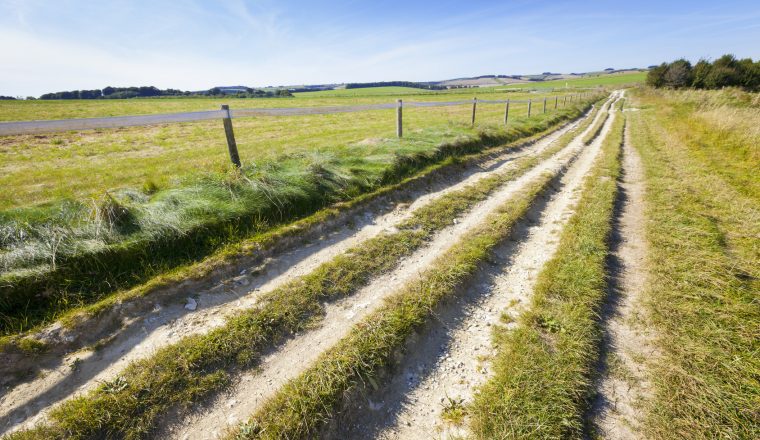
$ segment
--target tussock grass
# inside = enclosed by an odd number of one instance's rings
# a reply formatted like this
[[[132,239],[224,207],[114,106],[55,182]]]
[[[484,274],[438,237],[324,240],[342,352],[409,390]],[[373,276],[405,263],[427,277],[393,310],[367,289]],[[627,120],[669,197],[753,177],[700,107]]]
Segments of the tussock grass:
[[[603,141],[602,152],[585,182],[577,209],[562,232],[557,252],[539,273],[530,305],[513,331],[502,327],[496,330],[494,340],[497,351],[493,361],[494,376],[479,389],[468,411],[472,433],[477,438],[540,438],[545,439],[582,438],[584,424],[584,413],[590,400],[593,370],[598,356],[601,331],[598,315],[606,294],[606,273],[605,262],[620,169],[620,158],[624,121],[622,115],[615,120],[609,136]]]
[[[343,403],[344,396],[351,390],[365,383],[374,384],[379,371],[390,364],[394,353],[403,347],[404,341],[433,315],[433,310],[447,297],[454,295],[471,277],[497,244],[509,236],[515,223],[525,215],[535,198],[549,186],[553,176],[546,173],[529,184],[524,191],[501,207],[474,230],[466,234],[449,250],[435,261],[431,268],[422,274],[421,279],[404,287],[399,293],[389,298],[381,308],[363,320],[343,339],[319,358],[315,365],[300,376],[287,384],[259,411],[231,437],[239,439],[266,438],[308,438],[318,436],[319,430]]]
[[[394,152],[363,157],[341,156],[323,152],[286,154],[275,161],[264,159],[247,164],[241,170],[202,174],[177,187],[156,191],[123,190],[109,193],[91,203],[68,201],[49,207],[32,208],[0,213],[0,330],[6,334],[18,333],[56,318],[66,311],[99,301],[117,291],[141,284],[156,276],[201,258],[228,244],[313,213],[331,203],[354,199],[359,195],[399,181],[425,167],[452,157],[459,157],[544,131],[551,126],[579,115],[586,103],[514,124],[507,129],[481,128],[477,135],[437,145],[426,142],[390,141],[388,148]],[[119,205],[119,219],[102,215],[103,207]]]
[[[405,222],[399,225],[396,233],[380,235],[320,266],[315,271],[262,296],[259,307],[244,311],[228,320],[225,325],[204,335],[191,336],[160,350],[152,357],[133,363],[115,380],[104,384],[89,394],[64,403],[50,414],[50,423],[31,430],[20,432],[9,437],[13,439],[44,438],[91,438],[112,437],[141,438],[150,435],[159,416],[171,408],[187,406],[225,387],[236,372],[255,366],[264,350],[319,320],[323,312],[323,303],[351,294],[367,283],[369,279],[394,267],[403,256],[408,255],[421,246],[437,231],[451,224],[453,220],[506,182],[517,177],[567,144],[570,138],[566,138],[537,157],[527,156],[515,162],[515,167],[504,173],[485,178],[477,183],[446,195],[417,211]]]
[[[745,124],[760,125],[757,114],[748,120],[730,123],[721,128],[711,124],[704,128],[704,106],[716,106],[726,118],[732,108],[745,109],[751,98],[732,90],[710,92],[660,93],[637,90],[634,103],[643,110],[630,114],[633,143],[640,153],[645,168],[646,182],[645,208],[648,219],[646,230],[650,257],[647,265],[651,281],[646,293],[646,304],[657,340],[658,355],[650,367],[655,397],[644,406],[649,416],[645,424],[646,434],[652,438],[710,439],[752,439],[760,437],[760,337],[758,297],[760,290],[760,221],[760,200],[756,185],[744,185],[750,180],[757,182],[758,143],[750,143]]]

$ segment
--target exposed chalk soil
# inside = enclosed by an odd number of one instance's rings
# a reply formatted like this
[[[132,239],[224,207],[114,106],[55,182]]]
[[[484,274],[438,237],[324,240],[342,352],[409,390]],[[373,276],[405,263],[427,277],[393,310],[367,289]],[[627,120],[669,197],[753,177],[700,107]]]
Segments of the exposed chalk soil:
[[[394,439],[459,438],[467,435],[464,423],[452,423],[448,415],[463,409],[470,402],[477,387],[490,377],[489,358],[494,354],[491,342],[493,325],[510,325],[529,301],[537,275],[556,250],[561,230],[571,216],[585,177],[591,169],[615,115],[609,118],[600,135],[581,155],[562,177],[556,191],[539,206],[534,207],[534,219],[513,234],[513,240],[496,248],[494,264],[479,273],[463,296],[439,312],[438,319],[411,343],[397,373],[381,391],[370,394],[367,399],[332,435],[337,438],[371,438]],[[581,135],[570,144],[581,143]]]
[[[326,315],[321,326],[291,340],[274,352],[264,358],[257,370],[241,375],[230,389],[212,402],[199,408],[189,417],[170,425],[165,432],[160,433],[161,437],[184,439],[206,439],[217,438],[246,419],[285,383],[307,369],[320,355],[346,335],[356,323],[383,304],[383,300],[414,279],[440,255],[456,242],[455,238],[477,226],[479,222],[536,177],[545,172],[555,172],[566,166],[578,153],[582,146],[578,144],[572,144],[495,192],[489,198],[455,221],[453,225],[443,230],[428,244],[401,262],[396,270],[374,279],[371,283],[351,297],[327,306]],[[224,420],[227,426],[222,425],[219,420]]]

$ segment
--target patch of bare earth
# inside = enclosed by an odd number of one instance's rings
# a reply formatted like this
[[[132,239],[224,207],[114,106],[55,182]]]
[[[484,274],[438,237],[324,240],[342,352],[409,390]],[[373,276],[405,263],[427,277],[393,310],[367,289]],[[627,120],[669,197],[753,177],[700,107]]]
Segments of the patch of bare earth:
[[[583,182],[600,150],[602,140],[608,133],[614,119],[614,114],[606,123],[600,135],[580,156],[562,177],[552,196],[533,207],[529,221],[516,228],[511,241],[502,244],[494,252],[492,264],[482,269],[468,287],[454,303],[445,305],[438,313],[434,322],[407,344],[407,354],[386,386],[379,392],[369,393],[366,401],[358,404],[329,436],[336,438],[417,439],[466,437],[466,405],[471,402],[475,390],[488,379],[491,373],[489,359],[493,356],[492,333],[494,325],[510,326],[529,302],[536,277],[543,266],[555,253],[562,229],[573,213]],[[582,133],[572,142],[580,147]]]
[[[605,326],[602,364],[600,368],[601,375],[591,413],[592,428],[599,437],[618,440],[634,440],[643,438],[640,428],[644,415],[640,403],[650,396],[650,388],[645,367],[648,361],[655,353],[651,335],[647,331],[645,308],[641,302],[646,283],[646,272],[644,262],[646,257],[645,218],[643,213],[644,179],[642,164],[637,152],[630,144],[630,131],[626,129],[626,139],[623,149],[623,176],[620,183],[616,222],[613,230],[612,249],[609,267],[611,272],[610,297],[602,313]]]
[[[136,300],[144,304],[133,308],[128,304],[120,306],[118,331],[107,337],[108,343],[97,349],[89,347],[61,356],[39,357],[35,377],[15,386],[5,386],[0,397],[0,434],[12,432],[43,420],[47,413],[60,402],[89,391],[100,383],[113,379],[131,362],[150,356],[159,349],[187,336],[204,333],[224,324],[226,317],[255,306],[261,294],[308,273],[323,263],[383,231],[390,231],[415,210],[445,194],[476,182],[485,177],[509,169],[516,158],[540,154],[563,134],[578,124],[572,123],[528,146],[493,156],[454,175],[448,175],[423,187],[412,189],[403,196],[363,210],[308,242],[303,242],[261,264],[244,266],[236,276],[225,277],[202,287],[187,287],[168,297],[147,297]],[[362,309],[363,299],[332,307]],[[45,331],[57,333],[56,325]],[[328,313],[327,322],[334,316]],[[410,203],[397,203],[406,199]],[[148,313],[143,311],[147,303]]]

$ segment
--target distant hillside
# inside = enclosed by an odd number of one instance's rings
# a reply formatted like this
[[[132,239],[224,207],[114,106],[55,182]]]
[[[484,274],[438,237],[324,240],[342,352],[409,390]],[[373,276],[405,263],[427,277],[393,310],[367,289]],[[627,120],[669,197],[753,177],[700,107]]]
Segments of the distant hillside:
[[[244,86],[228,86],[216,87],[203,91],[183,91],[175,89],[162,90],[152,86],[130,87],[109,87],[102,89],[63,91],[43,94],[39,99],[46,100],[96,99],[127,99],[136,98],[159,97],[202,96],[232,96],[236,98],[286,97],[293,96],[287,89],[279,88],[269,90],[257,89]]]
[[[531,75],[515,75],[493,74],[426,82],[396,81],[330,84],[301,85],[255,88],[241,85],[231,86],[218,86],[207,90],[195,91],[185,91],[174,89],[159,89],[152,86],[130,87],[108,87],[101,89],[65,91],[43,94],[40,99],[62,100],[73,99],[122,99],[148,97],[214,96],[227,96],[239,98],[290,97],[293,93],[383,87],[405,87],[426,90],[443,90],[457,88],[469,88],[503,86],[519,84],[528,84],[532,87],[540,87],[537,83],[545,84],[553,81],[574,80],[628,73],[643,72],[648,70],[639,68],[621,69],[607,68],[603,71],[580,73],[559,73],[547,72]],[[12,97],[1,97],[0,99],[16,99]]]
[[[647,70],[638,68],[624,69],[616,69],[608,68],[603,71],[579,73],[571,73],[565,74],[559,73],[545,72],[541,74],[527,75],[484,75],[475,77],[459,78],[445,80],[429,83],[446,87],[486,87],[524,83],[551,81],[582,78],[587,77],[597,77],[603,75],[608,75],[624,73],[642,72]]]

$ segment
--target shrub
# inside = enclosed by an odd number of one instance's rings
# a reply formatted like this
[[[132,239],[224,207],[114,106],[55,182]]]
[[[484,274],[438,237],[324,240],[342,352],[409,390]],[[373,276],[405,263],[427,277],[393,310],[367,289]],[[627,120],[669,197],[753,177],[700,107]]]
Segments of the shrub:
[[[760,61],[755,62],[750,58],[738,60],[731,53],[722,56],[711,63],[703,59],[699,61],[693,68],[688,60],[681,59],[650,68],[646,81],[647,85],[654,87],[683,88],[690,87],[702,89],[718,89],[726,87],[740,87],[750,91],[760,90]]]
[[[671,63],[667,68],[664,74],[664,80],[665,86],[675,88],[683,88],[691,86],[693,79],[693,75],[691,63],[684,59],[680,59]]]

